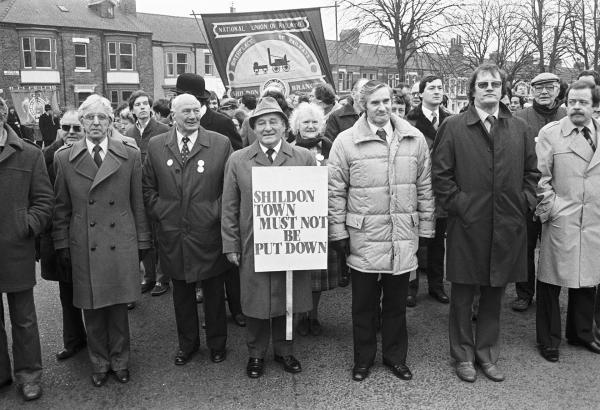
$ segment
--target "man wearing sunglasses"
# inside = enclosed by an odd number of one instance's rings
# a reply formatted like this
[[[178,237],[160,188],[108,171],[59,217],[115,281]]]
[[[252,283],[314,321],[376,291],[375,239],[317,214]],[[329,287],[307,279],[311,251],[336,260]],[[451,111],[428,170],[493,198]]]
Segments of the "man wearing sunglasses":
[[[531,140],[535,140],[541,128],[551,122],[558,121],[566,116],[566,109],[562,107],[557,99],[560,89],[560,78],[552,73],[546,72],[537,75],[531,82],[531,91],[534,98],[533,105],[515,113],[515,117],[522,118],[528,125],[528,136]],[[527,217],[527,280],[523,282],[517,282],[515,286],[517,297],[511,304],[511,308],[515,311],[522,312],[528,309],[532,302],[535,291],[535,249],[541,234],[541,225],[533,213]]]
[[[501,301],[507,283],[525,280],[526,274],[526,216],[536,205],[535,186],[539,175],[534,148],[534,141],[528,136],[526,124],[513,116],[500,100],[505,90],[505,74],[495,65],[485,64],[478,67],[471,76],[469,84],[469,108],[463,113],[447,118],[439,128],[433,149],[432,175],[434,192],[439,204],[447,213],[447,253],[446,272],[448,281],[452,282],[449,321],[449,333],[450,349],[457,376],[468,383],[476,380],[475,361],[486,376],[493,381],[504,381],[504,376],[498,366]],[[474,338],[472,324],[472,306],[476,291],[480,291],[479,309]]]

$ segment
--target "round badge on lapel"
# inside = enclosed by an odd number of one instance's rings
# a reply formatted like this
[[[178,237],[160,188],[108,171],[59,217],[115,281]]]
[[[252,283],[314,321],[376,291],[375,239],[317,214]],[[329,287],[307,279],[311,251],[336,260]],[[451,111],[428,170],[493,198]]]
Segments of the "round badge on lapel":
[[[204,171],[204,167],[202,166],[198,166],[197,171],[199,173],[203,173]]]
[[[203,160],[199,160],[197,163],[199,168],[204,166],[205,162]]]
[[[168,159],[166,163],[168,167],[171,167],[173,165],[173,161],[172,159]]]

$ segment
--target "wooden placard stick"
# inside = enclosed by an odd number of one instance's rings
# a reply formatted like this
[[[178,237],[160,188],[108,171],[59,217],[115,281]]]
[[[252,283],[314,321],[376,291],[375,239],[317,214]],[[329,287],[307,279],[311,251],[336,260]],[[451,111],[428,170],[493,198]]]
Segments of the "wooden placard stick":
[[[292,340],[293,328],[293,270],[287,270],[286,273],[286,340]]]

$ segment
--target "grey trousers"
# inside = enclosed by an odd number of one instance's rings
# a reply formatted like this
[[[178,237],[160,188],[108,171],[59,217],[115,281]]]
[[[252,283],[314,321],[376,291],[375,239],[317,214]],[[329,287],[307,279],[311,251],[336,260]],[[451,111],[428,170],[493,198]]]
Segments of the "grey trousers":
[[[452,283],[451,290],[449,320],[449,331],[450,351],[452,358],[459,362],[465,362],[496,363],[499,356],[499,345],[500,323],[501,304],[505,289],[504,287],[494,287]],[[475,335],[473,331],[472,312],[473,302],[478,289],[480,289],[480,294],[478,314],[475,324]]]
[[[20,292],[6,293],[11,324],[12,338],[13,343],[12,348],[15,380],[17,384],[32,383],[40,383],[42,372],[41,350],[33,292],[33,288]],[[4,321],[4,307],[2,298],[0,293],[0,384],[12,379],[5,322]]]
[[[285,339],[286,323],[286,316],[279,316],[271,319],[261,319],[246,317],[247,328],[247,344],[250,357],[264,359],[269,345],[269,339],[271,335],[273,346],[274,355],[284,356],[293,354],[293,341]]]
[[[98,309],[84,309],[84,318],[87,331],[88,351],[94,373],[105,373],[112,369],[114,371],[127,369],[128,367],[130,352],[130,339],[127,304],[118,304]]]

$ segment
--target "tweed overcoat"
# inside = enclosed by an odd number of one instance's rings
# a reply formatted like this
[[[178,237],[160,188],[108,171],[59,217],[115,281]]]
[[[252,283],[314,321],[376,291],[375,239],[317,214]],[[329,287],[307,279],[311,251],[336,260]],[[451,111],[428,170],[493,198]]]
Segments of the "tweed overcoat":
[[[261,319],[265,319],[285,315],[286,311],[286,272],[254,272],[254,255],[252,193],[252,168],[263,166],[316,166],[315,157],[306,149],[293,146],[284,141],[272,165],[256,140],[252,145],[235,152],[227,162],[223,200],[222,232],[224,253],[241,253],[240,269],[242,310],[246,316]],[[295,271],[293,283],[293,312],[298,313],[312,310],[310,271]]]
[[[32,288],[35,284],[35,236],[43,232],[51,219],[54,201],[52,187],[49,180],[41,150],[31,142],[23,140],[8,126],[4,125],[7,136],[6,144],[0,155],[0,294],[24,291]]]
[[[169,132],[155,136],[150,140],[143,170],[143,183],[144,199],[149,215],[158,222],[159,258],[162,270],[169,277],[191,283],[214,277],[226,271],[230,266],[222,251],[221,228],[220,224],[224,171],[226,162],[233,150],[227,137],[200,127],[198,131],[198,136],[185,164],[182,164],[181,156],[178,145],[176,128],[174,126]]]
[[[547,125],[540,131],[536,148],[539,169],[541,174],[537,192],[540,199],[536,211],[542,223],[542,236],[538,269],[538,279],[543,282],[571,288],[578,288],[594,286],[600,284],[600,150],[593,151],[581,133],[574,132],[576,126],[566,117],[558,121]],[[594,121],[598,141],[600,124]]]
[[[149,249],[151,245],[150,229],[146,218],[142,195],[140,150],[126,141],[109,137],[107,153],[99,169],[87,149],[86,139],[64,146],[55,153],[54,164],[56,173],[55,188],[56,202],[52,234],[55,250],[70,248],[72,265],[73,306],[84,309],[96,309],[117,304],[133,302],[140,297],[138,249]]]
[[[495,125],[488,134],[473,104],[463,113],[447,118],[438,130],[433,149],[432,174],[434,193],[439,204],[448,212],[446,266],[447,280],[457,283],[501,287],[508,283],[525,281],[527,277],[526,256],[526,214],[536,206],[535,185],[539,176],[533,141],[527,136],[527,125],[521,120],[514,117],[504,105],[500,104],[499,115]]]

